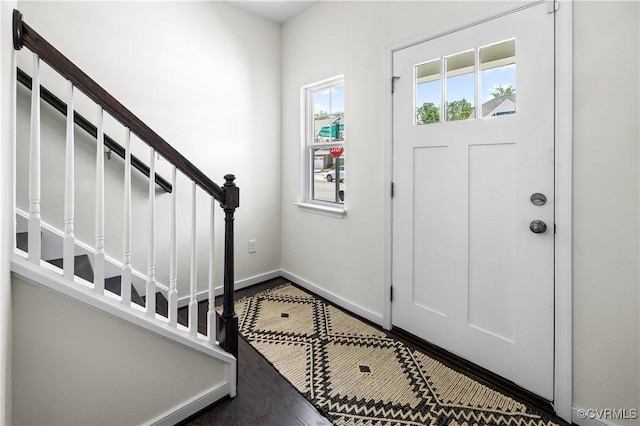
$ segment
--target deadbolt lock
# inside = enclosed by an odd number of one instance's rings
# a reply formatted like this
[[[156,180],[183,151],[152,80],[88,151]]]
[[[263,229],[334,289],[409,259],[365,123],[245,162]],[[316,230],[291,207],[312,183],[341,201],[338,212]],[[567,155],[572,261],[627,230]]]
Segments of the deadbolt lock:
[[[545,204],[546,204],[547,200],[546,196],[544,194],[540,193],[535,193],[531,195],[530,199],[531,203],[537,206],[541,206]]]

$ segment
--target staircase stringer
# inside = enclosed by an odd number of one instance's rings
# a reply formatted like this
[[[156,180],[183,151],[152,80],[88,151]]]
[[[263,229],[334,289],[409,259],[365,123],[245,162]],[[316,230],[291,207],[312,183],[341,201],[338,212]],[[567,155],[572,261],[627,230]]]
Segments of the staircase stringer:
[[[115,318],[132,324],[155,334],[161,337],[178,343],[207,355],[222,362],[227,365],[227,379],[230,385],[229,396],[234,397],[236,392],[236,358],[216,345],[209,344],[206,336],[200,334],[194,336],[190,335],[187,328],[180,325],[176,328],[169,326],[167,318],[157,314],[153,317],[146,315],[144,309],[128,308],[120,304],[118,295],[102,296],[96,294],[90,286],[67,281],[56,271],[54,266],[49,266],[44,262],[39,266],[31,262],[24,256],[18,253],[13,253],[11,260],[11,273],[33,284],[50,290],[58,294],[75,300],[83,304],[103,312]]]

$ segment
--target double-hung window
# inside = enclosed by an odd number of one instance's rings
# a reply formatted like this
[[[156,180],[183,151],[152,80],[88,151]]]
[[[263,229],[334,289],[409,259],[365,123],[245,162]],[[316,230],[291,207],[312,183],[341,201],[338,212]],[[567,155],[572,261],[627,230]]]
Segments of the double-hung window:
[[[302,151],[303,162],[301,182],[301,207],[331,214],[342,215],[346,212],[344,208],[346,175],[345,162],[345,133],[344,96],[344,80],[343,75],[302,87],[303,119]]]

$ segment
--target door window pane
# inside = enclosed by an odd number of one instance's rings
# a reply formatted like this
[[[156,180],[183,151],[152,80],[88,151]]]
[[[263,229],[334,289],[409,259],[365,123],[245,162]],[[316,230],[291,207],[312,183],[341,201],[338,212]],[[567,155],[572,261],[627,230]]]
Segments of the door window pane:
[[[418,125],[428,124],[440,122],[441,90],[441,68],[442,60],[439,59],[415,66],[415,81],[416,91],[415,95],[416,103],[416,119],[415,123]]]
[[[464,120],[474,117],[475,99],[475,51],[471,50],[456,55],[445,58],[446,64],[446,120],[451,121]]]
[[[515,114],[516,110],[516,41],[514,39],[484,47],[480,49],[480,74],[482,103],[482,117],[501,116]]]

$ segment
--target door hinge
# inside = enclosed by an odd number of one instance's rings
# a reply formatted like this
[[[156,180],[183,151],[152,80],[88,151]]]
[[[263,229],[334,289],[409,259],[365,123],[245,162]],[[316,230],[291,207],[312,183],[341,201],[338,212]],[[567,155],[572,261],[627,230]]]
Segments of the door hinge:
[[[557,232],[557,226],[554,222],[554,236]]]
[[[390,301],[393,301],[393,286],[391,286],[390,289]]]
[[[394,190],[395,190],[394,186],[394,182],[391,182],[390,189],[390,194],[392,199],[394,196]]]
[[[554,13],[559,10],[560,4],[560,2],[558,1],[549,1],[547,2],[548,8],[548,12],[549,14]]]
[[[391,93],[393,94],[395,91],[395,84],[396,80],[400,79],[401,78],[397,76],[393,76],[391,79]]]

